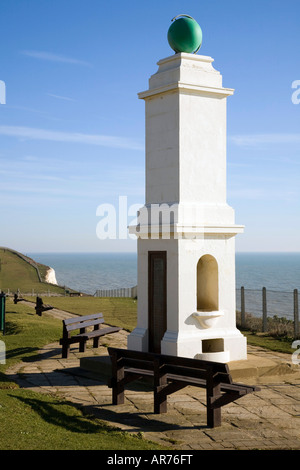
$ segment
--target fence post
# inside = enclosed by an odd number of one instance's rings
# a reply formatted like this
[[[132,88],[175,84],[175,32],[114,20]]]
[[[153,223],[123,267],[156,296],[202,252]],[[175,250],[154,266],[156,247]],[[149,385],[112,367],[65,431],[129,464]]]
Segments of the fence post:
[[[263,287],[262,292],[262,300],[263,316],[262,327],[262,331],[265,332],[267,331],[267,302],[266,293],[266,289],[267,288]]]
[[[244,288],[242,285],[241,290],[241,327],[244,328],[246,327],[245,310],[245,299]]]
[[[296,289],[294,289],[294,337],[296,340],[299,336],[299,320],[298,303],[298,290]]]

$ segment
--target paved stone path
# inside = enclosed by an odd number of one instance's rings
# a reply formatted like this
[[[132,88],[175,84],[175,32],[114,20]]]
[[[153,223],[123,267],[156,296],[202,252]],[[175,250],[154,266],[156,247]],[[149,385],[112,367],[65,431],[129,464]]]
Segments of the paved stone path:
[[[205,391],[194,387],[188,387],[168,397],[168,413],[159,415],[153,414],[153,392],[144,385],[135,382],[126,392],[126,400],[124,405],[112,406],[111,391],[107,386],[107,377],[96,378],[79,368],[81,358],[96,355],[107,355],[106,346],[126,347],[127,332],[122,331],[101,339],[103,345],[96,350],[88,348],[85,353],[79,353],[75,344],[68,359],[61,359],[61,348],[58,343],[48,345],[40,350],[39,359],[35,362],[18,364],[7,370],[7,375],[22,387],[38,392],[55,394],[83,408],[86,412],[91,413],[113,426],[132,433],[143,433],[145,438],[177,450],[265,449],[269,450],[286,449],[300,449],[300,367],[292,374],[279,375],[276,369],[277,376],[248,377],[239,381],[252,384],[259,383],[261,391],[246,396],[222,408],[222,427],[209,429],[206,425]],[[285,363],[291,360],[290,355],[276,354],[259,348],[247,347],[252,360],[256,358],[258,363],[268,357]],[[62,318],[65,313],[55,310],[46,313]]]

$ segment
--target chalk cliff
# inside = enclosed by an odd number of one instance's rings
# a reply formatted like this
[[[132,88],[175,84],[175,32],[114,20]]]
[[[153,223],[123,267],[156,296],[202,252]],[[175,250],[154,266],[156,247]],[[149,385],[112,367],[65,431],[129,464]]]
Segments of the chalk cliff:
[[[52,284],[56,284],[57,286],[57,283],[55,271],[54,269],[50,267],[47,272],[45,277],[45,281]]]

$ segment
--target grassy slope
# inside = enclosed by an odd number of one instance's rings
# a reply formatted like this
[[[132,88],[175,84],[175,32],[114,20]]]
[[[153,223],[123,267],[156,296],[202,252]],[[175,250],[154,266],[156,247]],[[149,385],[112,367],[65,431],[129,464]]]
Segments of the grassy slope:
[[[32,292],[32,288],[37,293],[46,292],[49,290],[51,292],[64,294],[64,290],[63,288],[39,281],[39,278],[36,269],[29,263],[22,259],[13,252],[7,249],[0,248],[0,288],[6,292],[8,289],[12,292],[16,292],[19,288],[21,293],[23,292]],[[47,267],[39,265],[43,275],[46,273]]]

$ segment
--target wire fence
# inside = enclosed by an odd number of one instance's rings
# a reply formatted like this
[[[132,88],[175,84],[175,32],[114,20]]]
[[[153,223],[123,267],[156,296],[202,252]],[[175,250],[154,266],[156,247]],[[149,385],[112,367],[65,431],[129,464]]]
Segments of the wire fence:
[[[133,286],[135,287],[124,288],[110,289],[100,289],[95,292],[94,296],[97,297],[119,297],[136,298],[137,296],[137,286]]]
[[[243,328],[249,328],[257,331],[266,332],[270,332],[281,335],[287,335],[299,338],[299,318],[298,295],[298,290],[288,291],[283,291],[269,290],[264,287],[260,290],[248,289],[242,287],[236,290],[237,323]]]

